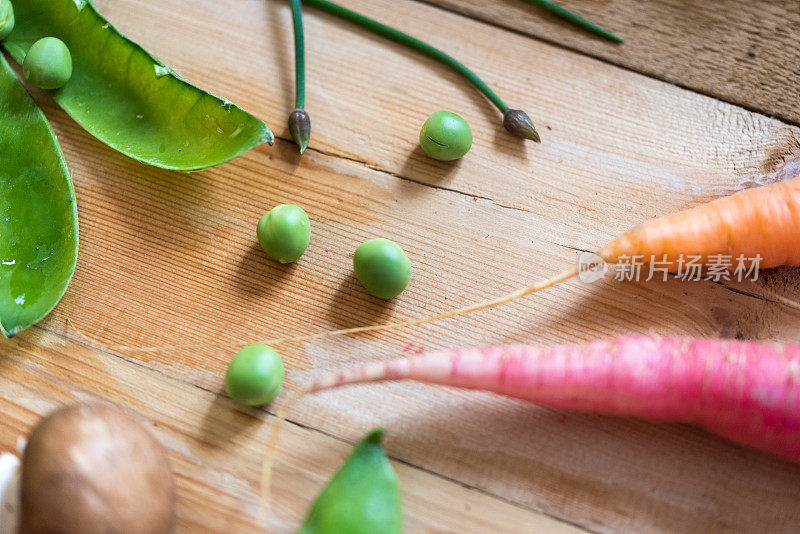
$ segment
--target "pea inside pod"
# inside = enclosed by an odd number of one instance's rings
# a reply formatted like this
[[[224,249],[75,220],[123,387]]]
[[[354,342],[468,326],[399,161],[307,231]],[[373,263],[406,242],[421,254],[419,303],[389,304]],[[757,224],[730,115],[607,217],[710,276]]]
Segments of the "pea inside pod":
[[[402,534],[402,509],[397,477],[388,460],[382,444],[384,432],[383,428],[377,428],[369,433],[358,445],[344,464],[325,487],[315,501],[298,534]]]
[[[34,43],[28,51],[23,63],[23,74],[30,83],[42,89],[57,89],[64,86],[69,80],[72,74],[72,61],[70,52],[64,43],[59,39],[52,37],[45,37]]]
[[[15,23],[15,19],[13,7],[11,4],[10,0],[0,0],[0,42],[10,34],[14,27]]]
[[[273,135],[263,122],[234,105],[187,82],[109,24],[89,0],[13,0],[16,23],[3,45],[17,62],[22,62],[34,43],[45,37],[55,37],[64,42],[72,55],[73,73],[69,83],[53,92],[53,97],[68,114],[90,133],[113,148],[139,161],[162,168],[183,171],[199,170],[221,164],[264,142],[272,143]]]
[[[0,53],[0,331],[7,336],[12,336],[43,318],[59,301],[67,288],[75,267],[78,243],[78,223],[74,191],[64,158],[53,132],[41,111],[16,77],[4,57]]]

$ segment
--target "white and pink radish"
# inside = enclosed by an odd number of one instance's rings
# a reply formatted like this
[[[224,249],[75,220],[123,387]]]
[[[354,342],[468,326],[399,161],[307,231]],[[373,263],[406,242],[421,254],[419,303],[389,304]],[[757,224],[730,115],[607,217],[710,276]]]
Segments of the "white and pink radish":
[[[661,421],[689,423],[744,445],[800,462],[800,345],[701,339],[649,337],[623,337],[584,344],[543,347],[520,345],[433,352],[414,357],[370,364],[322,376],[312,384],[309,391],[318,391],[355,383],[405,379],[449,386],[490,391],[552,408]]]

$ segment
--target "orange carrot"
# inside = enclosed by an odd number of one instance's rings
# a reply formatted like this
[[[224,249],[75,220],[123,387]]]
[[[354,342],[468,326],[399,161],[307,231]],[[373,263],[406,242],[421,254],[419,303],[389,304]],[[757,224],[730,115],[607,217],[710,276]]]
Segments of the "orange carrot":
[[[705,264],[709,257],[717,254],[749,258],[761,255],[760,267],[768,268],[785,265],[800,266],[800,176],[792,179],[761,187],[744,190],[697,207],[668,216],[651,220],[629,230],[601,249],[598,254],[607,262],[616,262],[623,256],[644,255],[645,259],[666,257],[674,264],[679,256],[698,255]]]
[[[800,462],[800,346],[737,341],[648,337],[624,337],[585,344],[547,347],[515,346],[445,351],[372,364],[322,376],[311,385],[310,392],[361,382],[407,379],[449,386],[485,390],[559,409],[693,424],[739,443]]]

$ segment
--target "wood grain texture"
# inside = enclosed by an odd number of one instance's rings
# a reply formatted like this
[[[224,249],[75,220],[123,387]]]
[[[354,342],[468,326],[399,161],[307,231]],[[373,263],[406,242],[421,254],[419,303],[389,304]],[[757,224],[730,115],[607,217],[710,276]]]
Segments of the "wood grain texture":
[[[800,125],[800,31],[800,3],[793,1],[756,0],[749,2],[722,0],[711,2],[689,2],[682,0],[564,0],[559,3],[623,37],[626,43],[617,45],[576,28],[543,9],[524,0],[489,2],[478,0],[422,0],[551,43],[557,43],[597,58],[728,101]],[[538,76],[549,76],[549,71],[535,71]]]
[[[29,340],[0,342],[0,393],[0,450],[15,450],[18,437],[22,436],[43,416],[62,404],[110,398],[138,414],[147,429],[167,447],[178,486],[179,528],[184,531],[249,532],[263,531],[252,522],[260,505],[260,463],[274,419],[262,411],[237,407],[231,400],[106,353],[85,347],[36,327]],[[566,534],[582,532],[568,524],[516,507],[408,465],[392,461],[402,483],[407,529],[416,532],[457,532],[467,523],[477,532],[515,532],[518,525]],[[289,532],[302,521],[311,496],[317,493],[350,452],[353,445],[289,423],[283,429],[274,475],[275,498],[268,525],[270,531]]]
[[[268,431],[264,411],[236,409],[222,394],[222,378],[235,344],[143,352],[119,348],[206,343],[235,343],[427,315],[496,295],[573,264],[580,250],[593,250],[633,224],[799,170],[800,129],[563,49],[412,1],[358,0],[347,4],[375,16],[392,12],[395,24],[449,48],[493,84],[510,103],[530,111],[543,134],[543,145],[525,144],[502,131],[497,112],[448,70],[322,14],[307,12],[308,106],[314,127],[310,149],[300,158],[284,131],[293,96],[290,15],[285,2],[186,0],[98,0],[103,15],[187,78],[265,119],[282,138],[211,171],[185,175],[145,167],[116,154],[81,130],[43,94],[35,93],[59,136],[75,182],[81,226],[80,256],[73,284],[59,307],[37,328],[0,347],[2,414],[0,447],[7,448],[45,412],[77,391],[114,400],[169,428],[156,434],[170,447],[180,477],[183,530],[252,530],[257,474]],[[349,447],[375,424],[388,427],[388,450],[401,466],[410,532],[555,530],[567,524],[590,531],[733,532],[792,532],[800,519],[800,468],[686,427],[558,413],[486,394],[404,384],[355,387],[302,399],[295,408],[277,459],[281,506],[288,511],[272,529],[287,533]],[[708,283],[569,283],[523,302],[415,330],[282,346],[291,390],[322,370],[427,349],[512,342],[559,343],[638,333],[800,341],[798,313],[771,302],[774,293],[800,301],[797,271],[784,268],[742,287]],[[364,239],[389,236],[404,246],[414,265],[413,281],[402,297],[386,304],[365,294],[351,275],[351,254]],[[312,245],[298,264],[283,266],[269,260],[257,246],[254,226],[264,211],[283,201],[303,205],[312,220]],[[419,125],[435,109],[451,109],[466,117],[477,135],[470,155],[454,165],[430,161],[415,147]],[[87,342],[68,325],[67,318],[94,341]]]

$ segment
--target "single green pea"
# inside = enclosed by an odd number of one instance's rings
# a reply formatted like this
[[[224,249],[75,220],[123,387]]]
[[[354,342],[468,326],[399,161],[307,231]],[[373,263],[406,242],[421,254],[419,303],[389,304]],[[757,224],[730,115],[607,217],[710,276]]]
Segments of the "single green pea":
[[[397,296],[404,290],[410,280],[411,272],[411,262],[401,247],[392,241],[380,238],[368,240],[359,246],[354,255],[354,266],[355,276],[368,292],[380,298],[389,299]]]
[[[267,254],[283,264],[295,261],[300,258],[310,243],[310,222],[305,210],[295,205],[283,204],[277,206],[265,214],[260,220],[257,226],[257,235],[260,245]]]
[[[10,0],[0,0],[0,40],[4,39],[13,31],[15,24],[15,20],[13,8]]]
[[[435,112],[426,120],[421,129],[419,139],[420,145],[427,155],[437,160],[448,161],[459,159],[467,153],[471,147],[473,138],[470,126],[462,117],[452,112],[440,110]]]
[[[33,85],[42,89],[57,89],[66,85],[72,75],[72,58],[69,50],[63,41],[54,37],[45,37],[35,42],[29,50],[23,62],[23,73],[26,79]]]
[[[226,390],[233,400],[244,405],[257,406],[269,403],[277,396],[281,389],[284,376],[284,367],[281,359],[277,352],[269,346],[257,344],[253,344],[245,347],[238,352],[231,361],[226,372],[225,382]]]

